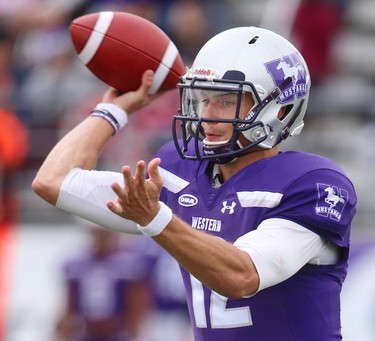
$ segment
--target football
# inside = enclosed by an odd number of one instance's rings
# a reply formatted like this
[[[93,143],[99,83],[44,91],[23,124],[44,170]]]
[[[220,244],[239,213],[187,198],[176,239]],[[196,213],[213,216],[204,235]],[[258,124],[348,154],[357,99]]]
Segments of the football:
[[[120,12],[102,11],[81,16],[73,20],[70,26],[70,34],[75,49],[80,59],[84,64],[95,76],[108,85],[122,92],[136,90],[140,85],[143,72],[147,69],[152,69],[155,73],[154,83],[150,90],[150,94],[175,88],[180,76],[184,73],[184,63],[175,45],[163,30],[153,23],[141,17],[128,13]]]

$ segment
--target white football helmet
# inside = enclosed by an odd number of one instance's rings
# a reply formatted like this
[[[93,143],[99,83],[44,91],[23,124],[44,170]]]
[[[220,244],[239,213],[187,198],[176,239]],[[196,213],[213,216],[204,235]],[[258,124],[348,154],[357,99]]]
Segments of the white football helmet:
[[[173,119],[173,136],[178,152],[182,158],[195,160],[210,159],[220,163],[225,163],[250,152],[254,146],[270,149],[290,136],[299,134],[304,126],[303,119],[307,106],[311,82],[307,65],[299,52],[291,43],[281,36],[271,31],[255,27],[238,27],[223,32],[215,36],[204,45],[198,54],[192,66],[180,80],[178,84],[180,91],[180,109]],[[237,108],[232,119],[202,118],[202,93],[209,94],[237,94]],[[233,126],[233,134],[229,140],[211,143],[206,139],[202,126],[202,122],[227,122]],[[247,115],[240,117],[241,99],[249,92],[255,104],[252,108],[246,109]]]

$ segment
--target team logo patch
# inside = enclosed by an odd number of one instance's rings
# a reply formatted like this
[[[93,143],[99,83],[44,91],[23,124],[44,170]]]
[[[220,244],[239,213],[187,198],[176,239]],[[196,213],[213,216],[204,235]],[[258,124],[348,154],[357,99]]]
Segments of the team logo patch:
[[[198,199],[194,196],[190,194],[182,194],[178,199],[178,203],[182,206],[186,207],[190,207],[194,206],[198,203]]]
[[[347,191],[336,186],[332,186],[327,184],[317,183],[318,196],[318,200],[315,209],[317,215],[337,221],[340,221],[342,214],[344,208],[348,200],[348,193]]]
[[[266,63],[265,66],[267,70],[271,76],[276,86],[279,86],[286,78],[291,77],[292,81],[288,87],[283,90],[278,99],[281,104],[286,103],[292,101],[295,97],[299,98],[305,96],[307,91],[306,74],[301,57],[296,53],[294,53],[281,59],[279,59]]]

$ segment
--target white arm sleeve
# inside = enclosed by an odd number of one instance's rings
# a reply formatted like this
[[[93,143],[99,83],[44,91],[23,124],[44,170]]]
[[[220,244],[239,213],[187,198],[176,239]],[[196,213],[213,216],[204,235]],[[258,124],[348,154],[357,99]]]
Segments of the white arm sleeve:
[[[235,241],[234,245],[249,254],[258,272],[260,279],[259,291],[279,283],[287,279],[299,271],[302,267],[308,263],[319,265],[337,263],[339,254],[338,247],[330,243],[313,232],[300,225],[285,219],[274,218],[263,221],[256,230],[250,232],[242,236]]]
[[[110,200],[114,200],[116,196],[111,187],[112,182],[116,182],[123,186],[124,184],[123,177],[121,173],[105,171],[85,170],[74,168],[68,174],[63,181],[57,201],[56,206],[57,207],[94,223],[115,231],[136,234],[140,234],[135,223],[120,217],[110,211],[106,206],[106,202]]]

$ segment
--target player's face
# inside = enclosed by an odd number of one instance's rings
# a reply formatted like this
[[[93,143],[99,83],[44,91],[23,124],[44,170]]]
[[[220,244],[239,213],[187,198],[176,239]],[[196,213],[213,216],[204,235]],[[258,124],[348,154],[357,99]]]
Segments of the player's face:
[[[197,108],[197,113],[200,118],[216,120],[232,120],[235,118],[238,101],[238,93],[224,92],[219,91],[215,92],[211,91],[201,91],[200,95],[197,99],[198,103]],[[206,137],[206,141],[214,142],[217,141],[225,141],[231,138],[233,131],[233,121],[227,122],[214,122],[204,121],[202,124]],[[244,93],[242,97],[239,114],[239,118],[243,119],[251,109],[253,107],[254,103],[252,96],[248,93]]]

